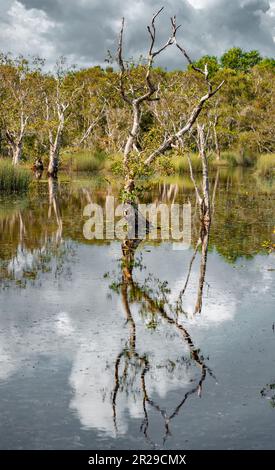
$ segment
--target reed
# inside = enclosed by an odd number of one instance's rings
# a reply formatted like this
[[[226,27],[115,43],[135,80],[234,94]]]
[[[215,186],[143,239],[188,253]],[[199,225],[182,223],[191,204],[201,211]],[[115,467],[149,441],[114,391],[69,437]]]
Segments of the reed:
[[[256,172],[259,176],[270,177],[274,175],[275,175],[275,153],[271,154],[272,153],[268,154],[262,154],[258,157],[256,165]]]
[[[21,167],[17,167],[13,166],[11,162],[7,161],[4,159],[0,159],[0,191],[7,193],[21,193],[27,191],[30,185],[32,177],[30,170]]]

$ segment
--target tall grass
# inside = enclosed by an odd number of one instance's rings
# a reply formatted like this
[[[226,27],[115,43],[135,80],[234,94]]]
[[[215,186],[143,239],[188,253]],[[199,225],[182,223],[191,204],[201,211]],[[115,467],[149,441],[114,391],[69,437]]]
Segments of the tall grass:
[[[235,151],[225,151],[221,153],[221,159],[219,160],[215,160],[214,164],[219,165],[232,166],[230,167],[241,166],[246,167],[253,166],[255,163],[256,159],[256,155]]]
[[[0,191],[8,193],[23,192],[27,191],[31,182],[32,177],[31,173],[28,169],[19,167],[14,167],[11,162],[0,159]]]
[[[256,173],[260,176],[264,176],[269,177],[275,175],[275,155],[274,153],[272,154],[263,154],[259,156],[257,161],[256,168]]]
[[[189,164],[188,159],[186,155],[176,155],[172,157],[172,163],[174,170],[177,174],[182,175],[190,172]],[[190,159],[192,164],[192,168],[194,173],[202,172],[202,168],[201,159],[199,155],[200,154],[193,153],[191,154],[190,155]]]
[[[78,172],[88,172],[95,173],[99,171],[104,168],[105,160],[106,160],[106,156],[105,152],[99,151],[94,151],[84,150],[72,155],[68,155],[62,158],[62,163],[65,163],[65,166],[70,165],[72,170]]]

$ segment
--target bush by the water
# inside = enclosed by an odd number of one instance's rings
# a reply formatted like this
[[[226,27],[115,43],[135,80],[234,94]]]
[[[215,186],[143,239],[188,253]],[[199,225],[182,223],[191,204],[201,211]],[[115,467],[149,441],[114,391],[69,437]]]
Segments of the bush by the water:
[[[186,155],[176,155],[172,157],[172,164],[174,169],[177,174],[182,174],[189,173],[190,169],[188,159]],[[202,170],[201,159],[199,154],[195,153],[192,153],[189,155],[192,165],[193,172],[201,172]]]
[[[4,159],[0,159],[0,191],[7,192],[7,193],[22,192],[26,191],[29,187],[32,178],[31,173],[28,169],[24,168],[18,167],[13,166],[11,162]]]
[[[66,167],[68,164],[73,171],[82,172],[97,172],[104,168],[106,157],[106,153],[102,151],[98,150],[94,151],[84,150],[72,155],[67,155],[62,158],[62,167],[64,163]]]
[[[275,156],[274,152],[273,154],[269,153],[271,154],[264,154],[260,155],[257,161],[256,170],[257,174],[260,176],[270,176],[275,175]]]

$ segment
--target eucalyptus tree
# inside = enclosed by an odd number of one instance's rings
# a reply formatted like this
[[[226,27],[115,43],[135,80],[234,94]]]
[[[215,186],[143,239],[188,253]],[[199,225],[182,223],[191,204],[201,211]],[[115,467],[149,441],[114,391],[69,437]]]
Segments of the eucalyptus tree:
[[[75,72],[74,79],[75,87],[81,88],[81,92],[78,95],[74,103],[73,113],[70,127],[71,139],[75,146],[88,146],[97,130],[101,130],[107,106],[106,85],[106,73],[101,67],[97,66]]]
[[[0,103],[1,111],[1,126],[5,133],[6,140],[11,150],[13,164],[16,165],[20,162],[22,155],[24,139],[27,134],[31,133],[39,107],[39,88],[36,83],[41,80],[41,68],[44,62],[40,59],[36,58],[31,62],[21,56],[14,59],[8,55],[0,55],[0,79],[1,99]]]
[[[64,131],[67,126],[73,110],[73,106],[78,94],[82,88],[82,85],[78,86],[75,86],[74,75],[71,71],[65,70],[63,58],[56,65],[55,74],[44,75],[42,90],[42,93],[44,101],[44,116],[45,128],[48,138],[49,153],[48,176],[57,177],[60,160],[60,153]]]

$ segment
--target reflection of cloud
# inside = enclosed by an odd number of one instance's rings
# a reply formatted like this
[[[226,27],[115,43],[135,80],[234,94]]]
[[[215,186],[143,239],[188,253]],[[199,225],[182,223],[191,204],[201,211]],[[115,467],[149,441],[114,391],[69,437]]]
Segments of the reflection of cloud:
[[[12,362],[12,359],[10,355],[6,352],[5,351],[1,343],[0,345],[0,380],[7,380],[17,369],[17,364]]]
[[[73,363],[69,380],[73,393],[70,407],[85,427],[97,428],[112,436],[114,431],[110,396],[114,386],[114,365],[117,356],[124,346],[129,336],[129,326],[126,322],[119,298],[114,292],[111,299],[107,280],[103,280],[104,272],[114,269],[114,261],[120,257],[120,244],[114,243],[109,246],[76,246],[77,254],[72,279],[56,281],[52,274],[43,274],[41,286],[27,285],[25,290],[2,291],[0,301],[0,380],[8,380],[10,376],[27,368],[31,373],[40,355]],[[194,342],[201,337],[199,346],[203,352],[203,338],[200,334],[201,328],[211,326],[218,329],[222,324],[237,315],[239,305],[249,301],[266,286],[272,292],[273,273],[268,272],[271,257],[256,256],[253,260],[238,262],[235,267],[226,263],[213,251],[209,256],[202,314],[194,320],[181,319],[191,329]],[[171,325],[162,321],[155,332],[145,327],[143,321],[137,313],[137,306],[132,306],[137,329],[137,350],[139,354],[148,354],[151,366],[146,375],[147,390],[149,395],[160,401],[175,389],[186,391],[192,387],[190,380],[196,378],[199,372],[195,366],[190,366],[181,359],[189,357],[188,349]],[[147,273],[135,273],[140,282],[150,272],[162,280],[167,280],[172,290],[171,296],[174,300],[184,283],[191,251],[175,253],[167,243],[144,253],[143,260],[147,267]],[[133,380],[129,385],[131,393],[122,392],[118,394],[117,420],[120,433],[127,433],[127,415],[136,418],[142,416],[142,397],[140,393],[140,373],[131,361],[129,375]],[[196,263],[186,294],[186,306],[192,311],[197,290],[198,263]],[[251,292],[251,286],[257,286],[256,292]],[[241,266],[242,262],[249,265],[249,269]]]
[[[111,435],[114,435],[114,427],[111,397],[115,384],[114,374],[116,358],[122,349],[128,334],[127,326],[122,327],[120,314],[120,322],[113,323],[111,331],[100,331],[98,335],[94,336],[92,331],[82,338],[82,345],[75,356],[70,379],[70,383],[74,391],[74,396],[70,405],[77,413],[80,420],[83,425],[90,428],[97,428]],[[190,380],[196,378],[196,370],[179,361],[182,356],[188,357],[188,349],[177,335],[173,338],[166,339],[167,327],[161,326],[158,331],[153,333],[149,330],[144,328],[144,324],[137,322],[137,339],[141,340],[136,349],[141,353],[145,352],[150,360],[150,368],[146,375],[147,392],[150,397],[156,396],[160,399],[165,397],[171,391],[180,388],[190,387]],[[140,375],[141,369],[138,363],[132,360],[129,367],[127,375],[130,389],[118,394],[117,405],[117,426],[120,433],[127,433],[127,414],[136,419],[143,416],[143,410]],[[122,360],[120,371],[121,375],[125,364]]]
[[[61,312],[57,315],[56,326],[56,330],[58,335],[63,336],[67,336],[73,334],[74,330],[71,320],[67,312]]]
[[[17,275],[21,274],[25,270],[32,269],[35,262],[36,256],[38,254],[38,250],[34,250],[33,252],[26,250],[22,247],[19,244],[16,254],[13,259],[9,262],[8,267],[8,271],[9,273],[13,273]]]

